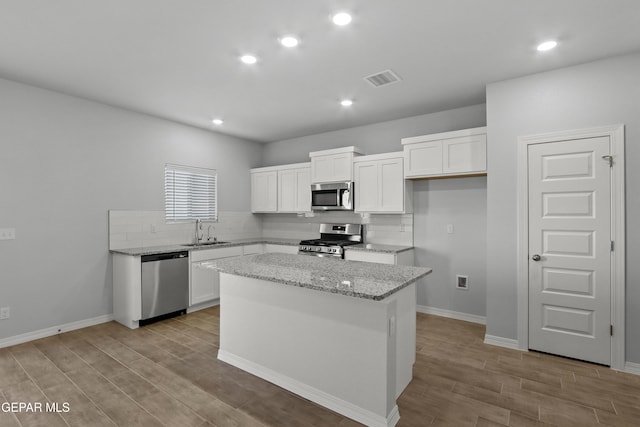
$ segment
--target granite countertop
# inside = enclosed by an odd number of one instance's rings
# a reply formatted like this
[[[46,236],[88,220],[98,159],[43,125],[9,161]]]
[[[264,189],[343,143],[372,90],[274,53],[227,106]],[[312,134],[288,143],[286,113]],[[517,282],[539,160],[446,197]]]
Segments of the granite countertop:
[[[398,253],[414,249],[414,246],[403,246],[380,244],[374,244],[368,243],[366,244],[361,244],[353,245],[345,247],[346,250],[350,250],[370,252]]]
[[[299,245],[300,240],[276,238],[267,238],[260,237],[256,238],[240,239],[234,241],[211,245],[205,245],[194,246],[187,244],[177,244],[160,246],[144,247],[120,249],[113,249],[109,252],[135,256],[149,255],[156,254],[183,251],[196,251],[200,250],[221,248],[247,245],[252,244],[263,244],[261,243],[271,244],[297,246]]]
[[[202,267],[214,269],[226,273],[300,287],[378,301],[391,295],[430,273],[430,268],[382,264],[300,255],[273,253],[206,261]]]
[[[241,239],[214,245],[207,245],[193,246],[186,244],[178,244],[158,246],[117,249],[110,250],[110,252],[133,256],[140,256],[182,251],[193,251],[246,245],[253,244],[270,244],[294,246],[298,246],[301,239],[268,238],[258,237],[254,238]],[[345,250],[397,253],[413,249],[413,246],[402,246],[375,244],[359,244],[346,247]]]

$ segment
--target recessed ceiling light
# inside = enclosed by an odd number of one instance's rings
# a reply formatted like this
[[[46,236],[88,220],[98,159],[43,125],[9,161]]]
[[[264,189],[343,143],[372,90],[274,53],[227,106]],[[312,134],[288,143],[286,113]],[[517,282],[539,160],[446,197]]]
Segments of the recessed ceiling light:
[[[557,46],[557,42],[553,40],[552,40],[541,43],[537,46],[537,50],[540,51],[547,51],[552,49],[556,47]]]
[[[352,18],[350,14],[345,12],[341,12],[334,15],[333,14],[332,21],[333,21],[335,25],[343,26],[347,25],[351,22]]]
[[[217,118],[215,119],[213,119],[212,122],[214,125],[221,125],[225,122],[221,119]]]
[[[343,99],[345,100],[341,100],[340,104],[345,107],[347,107],[352,106],[353,102],[352,100],[348,99]]]
[[[257,58],[254,55],[246,54],[247,55],[243,55],[240,59],[243,63],[248,64],[254,64],[257,62]]]
[[[296,37],[292,36],[285,36],[280,39],[280,42],[283,46],[288,47],[294,47],[298,45],[299,41]]]

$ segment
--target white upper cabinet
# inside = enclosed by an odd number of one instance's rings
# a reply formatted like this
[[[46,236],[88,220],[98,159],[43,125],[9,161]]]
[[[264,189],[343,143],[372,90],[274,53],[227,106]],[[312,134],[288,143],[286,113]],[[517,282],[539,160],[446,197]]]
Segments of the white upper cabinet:
[[[321,183],[340,182],[353,181],[353,159],[362,154],[361,150],[353,146],[308,153],[311,159],[311,184]]]
[[[358,157],[353,162],[354,176],[354,208],[356,212],[381,213],[404,213],[412,211],[412,183],[405,181],[403,167],[403,152],[398,152]]]
[[[405,171],[405,177],[416,177],[441,175],[443,172],[443,164],[442,155],[443,149],[441,140],[432,142],[414,143],[404,146],[404,154],[407,167]]]
[[[251,169],[251,212],[277,212],[278,204],[278,189],[277,170],[275,167]]]
[[[284,212],[311,212],[311,184],[310,179],[311,169],[310,162],[295,164],[251,169],[251,210],[255,213]]]
[[[486,174],[486,127],[479,127],[470,129],[401,139],[404,151],[405,164],[404,177],[408,179],[448,176]]]
[[[301,164],[284,166],[278,169],[278,212],[290,212],[294,213],[301,212],[311,212],[311,170],[310,163]]]

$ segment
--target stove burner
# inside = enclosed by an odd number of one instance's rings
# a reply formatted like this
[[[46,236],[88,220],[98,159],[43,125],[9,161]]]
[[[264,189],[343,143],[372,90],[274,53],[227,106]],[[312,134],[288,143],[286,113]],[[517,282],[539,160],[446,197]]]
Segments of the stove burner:
[[[300,245],[305,245],[326,246],[346,246],[361,243],[357,241],[343,240],[332,240],[314,239],[312,240],[304,240],[300,242]]]
[[[316,239],[304,240],[300,242],[298,254],[321,256],[344,257],[344,251],[342,247],[361,243],[362,239],[362,226],[358,224],[321,224],[320,228],[321,234],[321,239]]]

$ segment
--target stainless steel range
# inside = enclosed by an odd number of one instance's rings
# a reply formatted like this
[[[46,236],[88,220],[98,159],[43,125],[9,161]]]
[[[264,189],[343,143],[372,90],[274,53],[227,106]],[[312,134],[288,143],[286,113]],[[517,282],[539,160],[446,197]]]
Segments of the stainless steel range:
[[[344,247],[351,245],[362,243],[363,227],[361,224],[320,224],[320,239],[304,240],[300,242],[298,254],[325,257],[333,257],[344,258]]]

